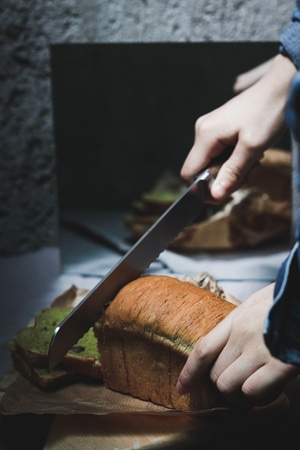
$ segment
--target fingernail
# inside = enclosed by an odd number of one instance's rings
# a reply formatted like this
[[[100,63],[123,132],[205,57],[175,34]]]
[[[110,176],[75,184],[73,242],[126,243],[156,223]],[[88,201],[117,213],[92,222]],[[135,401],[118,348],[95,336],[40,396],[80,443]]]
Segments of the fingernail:
[[[184,388],[180,382],[181,381],[177,381],[176,387],[176,391],[177,390],[179,394],[185,394],[187,392],[185,388]]]
[[[215,182],[212,186],[211,192],[212,192],[213,197],[218,198],[222,198],[226,196],[226,191],[223,185],[219,183]]]

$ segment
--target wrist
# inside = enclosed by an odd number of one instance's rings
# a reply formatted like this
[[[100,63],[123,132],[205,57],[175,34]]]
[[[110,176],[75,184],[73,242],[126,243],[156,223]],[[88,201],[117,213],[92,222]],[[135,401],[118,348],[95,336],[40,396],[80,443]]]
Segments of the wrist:
[[[286,55],[278,54],[273,60],[271,65],[264,78],[266,83],[270,83],[275,86],[276,86],[278,93],[287,96],[288,91],[290,87],[292,81],[297,72],[297,68],[293,63]]]

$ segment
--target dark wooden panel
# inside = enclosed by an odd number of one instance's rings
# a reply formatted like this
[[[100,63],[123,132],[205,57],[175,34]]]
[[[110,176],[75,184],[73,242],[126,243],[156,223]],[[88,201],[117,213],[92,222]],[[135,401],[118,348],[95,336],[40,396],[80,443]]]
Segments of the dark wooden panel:
[[[186,155],[192,145],[194,136],[194,123],[198,116],[220,105],[232,96],[232,84],[236,75],[253,67],[277,53],[278,43],[247,43],[174,43],[108,44],[56,44],[51,46],[52,81],[59,201],[61,208],[87,208],[105,209],[126,208],[131,200],[148,188],[164,169],[169,168],[178,173]]]

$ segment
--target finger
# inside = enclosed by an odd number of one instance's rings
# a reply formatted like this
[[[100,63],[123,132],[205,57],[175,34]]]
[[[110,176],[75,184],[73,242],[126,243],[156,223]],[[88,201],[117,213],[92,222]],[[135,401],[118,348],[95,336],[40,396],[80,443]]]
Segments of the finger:
[[[275,400],[283,391],[285,386],[288,382],[299,374],[300,369],[296,367],[282,362],[273,358],[270,363],[262,366],[250,376],[245,381],[242,386],[243,395],[249,399],[253,405],[263,406],[268,404]]]
[[[243,386],[246,380],[250,377],[260,368],[253,359],[247,360],[242,354],[237,358],[233,359],[231,363],[229,363],[230,359],[226,357],[226,364],[224,365],[219,357],[216,362],[212,367],[210,374],[211,379],[222,394],[230,403],[241,406],[251,404],[251,396],[248,396],[243,390]]]
[[[184,163],[181,169],[181,177],[190,185],[199,172],[208,166],[210,162],[214,157],[218,155],[227,148],[227,146],[218,144],[218,146],[203,148],[203,143],[199,144],[198,143],[193,146]]]
[[[260,161],[255,161],[253,165],[248,171],[246,174],[244,181],[242,184],[242,185],[247,183],[251,181],[257,174],[262,168],[262,163],[261,165]]]
[[[223,371],[218,368],[212,367],[211,378],[224,397],[232,404],[242,406],[246,405],[259,406],[263,406],[268,404],[277,399],[279,395],[283,392],[285,384],[299,373],[299,369],[294,366],[289,365],[273,358],[266,357],[266,362],[260,365],[256,363],[253,359],[247,360],[242,356],[237,359]]]
[[[179,393],[183,394],[189,392],[209,370],[209,368],[214,360],[221,351],[227,341],[229,333],[229,327],[226,322],[227,317],[204,337],[197,342],[190,354],[179,376],[176,387]]]
[[[211,159],[218,155],[228,147],[228,144],[223,143],[222,141],[214,137],[215,129],[211,129],[211,125],[207,125],[208,121],[206,116],[202,116],[197,121],[195,127],[195,140],[192,148],[187,156],[181,169],[181,177],[189,183],[191,183],[200,170],[204,169],[210,163]]]
[[[217,200],[224,200],[233,192],[240,188],[251,176],[251,171],[254,175],[259,166],[259,160],[261,159],[263,151],[257,150],[253,150],[246,148],[241,144],[238,143],[229,158],[222,166],[211,188],[211,195]]]

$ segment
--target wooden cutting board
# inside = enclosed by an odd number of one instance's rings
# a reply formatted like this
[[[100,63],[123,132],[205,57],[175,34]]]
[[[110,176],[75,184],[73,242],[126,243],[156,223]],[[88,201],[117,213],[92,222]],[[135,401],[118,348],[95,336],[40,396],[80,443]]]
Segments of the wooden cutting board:
[[[206,442],[212,438],[212,431],[196,418],[185,416],[172,417],[168,416],[164,417],[155,415],[150,416],[142,415],[110,414],[103,416],[77,415],[75,416],[58,416],[55,418],[46,443],[44,450],[89,449],[114,450],[160,448],[171,444],[182,445],[187,443],[191,444],[190,431],[196,429],[202,434],[201,441]]]
[[[57,415],[54,419],[45,445],[44,450],[65,450],[70,449],[74,450],[95,449],[107,450],[174,449],[198,450],[203,444],[207,450],[210,444],[216,444],[221,441],[224,449],[224,442],[240,445],[252,437],[256,427],[262,427],[266,431],[269,427],[274,428],[274,421],[282,423],[282,417],[286,416],[285,402],[283,399],[257,413],[212,417],[203,418],[185,415],[172,416],[129,414],[84,415]]]

